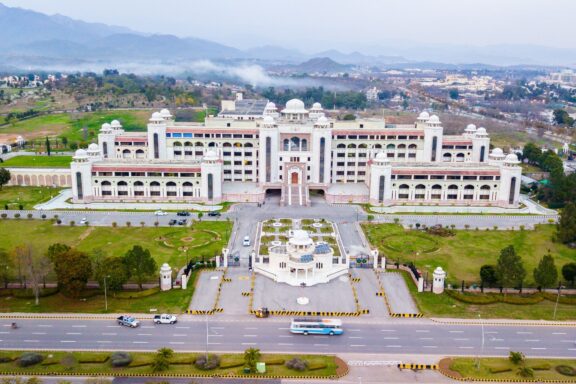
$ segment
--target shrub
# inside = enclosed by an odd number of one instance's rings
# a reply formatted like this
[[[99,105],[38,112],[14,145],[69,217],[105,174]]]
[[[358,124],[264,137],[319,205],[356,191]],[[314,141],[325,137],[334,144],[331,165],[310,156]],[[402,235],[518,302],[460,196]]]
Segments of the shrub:
[[[265,359],[262,361],[266,363],[266,365],[282,365],[286,363],[285,359],[275,358],[277,359]]]
[[[519,364],[525,360],[525,357],[523,353],[522,352],[518,352],[510,351],[509,356],[509,360],[514,364]]]
[[[117,222],[112,222],[112,227],[115,227],[113,228],[117,227]]]
[[[0,356],[0,363],[5,363],[12,362],[14,359],[10,357],[6,356]]]
[[[533,369],[529,367],[524,366],[519,368],[517,374],[522,377],[527,378],[532,378],[534,377],[534,373]]]
[[[308,366],[308,370],[312,371],[319,370],[327,368],[327,365],[323,363],[317,363],[315,364],[311,364]]]
[[[132,357],[129,353],[125,352],[115,352],[110,356],[110,360],[112,367],[125,367],[129,365],[132,361]]]
[[[244,361],[236,360],[238,361],[232,361],[224,363],[220,363],[219,367],[222,369],[236,368],[239,367],[244,366]]]
[[[14,214],[14,218],[17,219],[19,219],[21,215],[19,213],[15,213],[17,214]]]
[[[77,360],[75,356],[71,353],[67,353],[60,361],[60,363],[65,369],[70,370],[77,364]]]
[[[443,237],[450,237],[455,235],[455,233],[454,229],[449,229],[440,225],[433,225],[435,226],[427,227],[425,230],[427,233],[433,235]]]
[[[58,225],[62,224],[62,222],[59,218],[56,222]]]
[[[33,214],[32,213],[28,213],[27,216],[28,219],[32,219],[33,218]]]
[[[44,214],[42,214],[41,217],[43,220],[46,219],[47,216]]]
[[[536,371],[543,371],[551,369],[551,365],[547,363],[542,363],[544,364],[535,365],[531,365],[530,368]]]
[[[286,362],[285,365],[287,368],[301,372],[307,369],[308,365],[307,362],[299,358],[292,358],[292,359]]]
[[[196,360],[194,364],[198,369],[203,370],[212,370],[218,368],[220,364],[220,358],[216,355],[208,355],[208,357],[205,356],[207,355],[200,355]]]
[[[21,367],[26,367],[38,364],[39,363],[44,359],[43,356],[37,353],[31,352],[26,352],[21,355],[18,360],[18,365]]]
[[[126,227],[130,227],[131,226],[131,222],[129,221],[126,222]]]
[[[496,374],[497,373],[501,373],[508,372],[512,371],[512,369],[507,367],[493,367],[489,368],[490,373]]]
[[[69,225],[72,227],[75,226],[75,221],[71,220],[73,221],[70,221]]]
[[[555,370],[562,375],[567,376],[572,376],[570,377],[576,376],[576,369],[570,366],[566,365],[559,365],[555,367]]]
[[[99,359],[95,358],[91,358],[79,360],[79,363],[82,364],[103,364],[107,362],[110,358],[110,356],[106,356],[103,358]]]
[[[6,213],[2,213],[0,216],[2,219],[6,219],[8,215]]]
[[[445,293],[449,296],[459,301],[470,304],[481,305],[491,304],[495,303],[499,301],[497,297],[492,295],[482,295],[463,293],[453,290],[446,290]]]

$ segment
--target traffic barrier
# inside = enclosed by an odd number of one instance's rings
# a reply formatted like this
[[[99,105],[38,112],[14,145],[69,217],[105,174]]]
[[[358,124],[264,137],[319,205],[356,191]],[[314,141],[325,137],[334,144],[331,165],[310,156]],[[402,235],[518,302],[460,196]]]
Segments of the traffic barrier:
[[[396,318],[419,318],[423,317],[423,314],[419,313],[391,313],[390,316]]]
[[[359,283],[361,280],[361,278],[357,277],[355,277],[350,280],[355,283]]]
[[[376,296],[383,297],[384,296],[384,292],[376,292]]]
[[[357,317],[363,314],[369,314],[369,309],[363,309],[355,312],[328,311],[302,311],[280,310],[270,310],[270,314],[276,316],[311,316],[334,317]],[[254,314],[258,311],[255,310],[251,310],[250,314]]]
[[[223,282],[232,282],[232,279],[230,278],[223,278],[223,280],[222,278]]]
[[[440,365],[436,364],[419,364],[405,363],[401,363],[396,366],[400,369],[424,370],[426,369],[431,370],[438,370]]]
[[[242,296],[250,296],[251,294],[251,292],[242,292],[242,294],[241,292]]]

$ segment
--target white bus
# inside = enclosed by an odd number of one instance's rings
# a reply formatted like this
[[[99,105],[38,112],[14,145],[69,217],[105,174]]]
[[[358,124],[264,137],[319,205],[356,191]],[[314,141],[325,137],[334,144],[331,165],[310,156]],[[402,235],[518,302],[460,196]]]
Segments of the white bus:
[[[300,319],[293,319],[291,323],[290,330],[291,333],[307,335],[309,334],[322,335],[339,335],[343,334],[342,323],[340,319],[310,319],[302,318]]]

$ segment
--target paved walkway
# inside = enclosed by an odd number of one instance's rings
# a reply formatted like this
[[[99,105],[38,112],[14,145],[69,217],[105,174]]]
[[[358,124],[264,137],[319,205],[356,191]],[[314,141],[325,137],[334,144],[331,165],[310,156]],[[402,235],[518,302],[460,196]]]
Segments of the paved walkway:
[[[58,195],[49,201],[35,206],[34,208],[38,210],[60,210],[58,209],[89,210],[186,210],[209,211],[219,210],[223,208],[221,205],[204,205],[192,203],[124,203],[112,202],[106,203],[102,202],[81,204],[83,203],[71,203],[67,201],[72,198],[72,189],[64,189]]]

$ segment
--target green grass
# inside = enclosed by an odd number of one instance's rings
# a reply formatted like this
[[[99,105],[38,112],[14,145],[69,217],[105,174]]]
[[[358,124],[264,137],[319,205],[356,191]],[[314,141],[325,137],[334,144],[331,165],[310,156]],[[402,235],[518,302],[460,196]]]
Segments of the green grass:
[[[56,156],[17,156],[0,163],[0,167],[7,167],[30,168],[69,168],[72,161],[72,156],[62,156],[58,155]]]
[[[0,128],[0,133],[11,134],[20,134],[24,136],[28,139],[33,136],[29,135],[32,134],[36,137],[45,136],[53,136],[65,130],[71,123],[70,115],[66,113],[59,114],[49,114],[19,121],[14,124],[7,125],[7,126]]]
[[[401,263],[414,262],[421,271],[432,273],[437,266],[441,266],[448,274],[447,282],[459,285],[462,279],[469,283],[479,282],[479,271],[481,266],[485,264],[495,264],[502,248],[512,244],[522,258],[527,272],[526,283],[533,284],[532,270],[538,265],[540,258],[550,250],[555,259],[555,263],[559,270],[566,263],[576,261],[576,251],[562,244],[551,241],[557,228],[553,225],[538,225],[535,230],[513,231],[495,231],[457,230],[454,237],[440,237],[427,235],[419,231],[404,230],[400,225],[388,224],[362,224],[369,242],[393,262],[399,259]],[[427,247],[432,242],[437,242],[439,250],[426,253]],[[386,246],[388,236],[392,244],[398,251]],[[426,238],[431,240],[423,244]],[[415,235],[422,238],[416,240]]]
[[[512,319],[535,320],[554,320],[553,316],[555,303],[547,300],[544,300],[536,304],[528,305],[516,305],[504,303],[498,303],[483,305],[474,305],[461,302],[445,294],[436,294],[429,292],[418,293],[415,285],[406,272],[401,271],[412,295],[421,313],[428,317],[465,318],[478,319],[480,314],[481,319]],[[555,320],[574,320],[575,305],[558,304]]]
[[[203,255],[207,258],[212,257],[227,245],[227,237],[231,230],[231,223],[225,222],[203,222],[195,223],[192,228],[140,227],[138,222],[132,223],[132,227],[126,227],[124,223],[119,222],[117,228],[110,227],[60,226],[54,225],[48,221],[21,219],[19,220],[0,220],[0,232],[3,236],[3,242],[0,247],[10,250],[23,243],[30,244],[39,250],[44,251],[50,245],[54,243],[64,243],[78,248],[83,251],[90,252],[95,249],[100,249],[109,255],[122,255],[135,245],[139,245],[149,250],[159,265],[165,262],[169,263],[172,267],[183,267],[189,259],[199,259]],[[188,248],[187,252],[180,248],[184,243]],[[203,231],[215,231],[214,235]]]
[[[0,209],[4,209],[6,203],[10,209],[19,209],[18,205],[22,203],[24,210],[32,209],[36,205],[45,202],[49,200],[60,192],[61,188],[39,187],[26,187],[12,186],[8,187],[4,186],[0,191]]]
[[[517,380],[522,378],[516,374],[519,366],[512,363],[506,358],[481,358],[479,368],[476,367],[476,358],[464,358],[459,357],[452,359],[451,370],[458,372],[464,377],[474,379],[487,379],[495,381],[504,380]],[[576,381],[574,377],[564,376],[556,371],[555,367],[559,365],[566,365],[571,366],[576,369],[576,364],[575,360],[565,359],[534,359],[528,358],[525,363],[527,367],[541,367],[550,366],[550,369],[545,370],[535,369],[533,381],[550,380],[571,380]],[[509,372],[493,373],[489,370],[492,369],[513,369]]]
[[[45,358],[44,363],[55,363],[51,365],[42,365],[42,363],[29,367],[19,367],[16,362],[0,363],[0,374],[3,372],[12,374],[33,375],[48,375],[52,373],[70,375],[77,375],[90,376],[96,374],[107,374],[111,376],[122,376],[128,374],[138,374],[145,375],[153,373],[150,365],[155,353],[143,352],[131,352],[133,359],[132,365],[147,364],[143,366],[112,368],[109,362],[103,363],[82,363],[82,361],[103,361],[112,352],[78,352],[54,351],[52,352],[40,352]],[[336,374],[337,364],[334,356],[315,355],[262,354],[261,361],[282,360],[286,361],[294,357],[302,358],[312,365],[316,366],[325,365],[326,368],[300,372],[288,369],[284,364],[266,365],[266,374],[260,375],[264,377],[276,375],[281,376],[299,376],[303,377],[314,376],[328,377]],[[223,376],[230,375],[242,375],[243,366],[230,368],[201,371],[192,364],[172,364],[169,369],[156,375],[186,375],[190,376],[207,374]],[[198,353],[175,353],[171,360],[175,362],[192,362],[196,357]],[[242,354],[221,354],[221,364],[244,362]],[[66,367],[59,363],[64,356],[70,353],[74,355],[76,362],[72,367]],[[9,357],[15,359],[24,352],[16,351],[0,351],[0,357]]]

